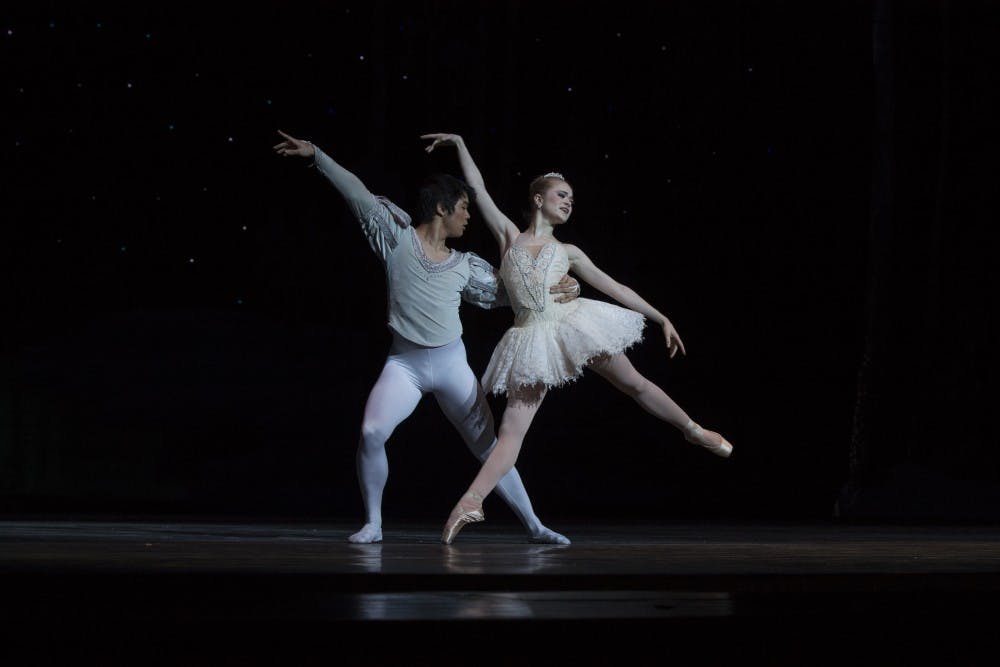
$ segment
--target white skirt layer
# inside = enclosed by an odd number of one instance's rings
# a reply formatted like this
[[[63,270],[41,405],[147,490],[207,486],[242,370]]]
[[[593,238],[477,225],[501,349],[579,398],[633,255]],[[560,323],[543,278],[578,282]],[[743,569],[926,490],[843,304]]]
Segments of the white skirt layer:
[[[570,303],[578,305],[556,319],[545,317],[541,314],[530,313],[526,322],[508,329],[496,347],[482,379],[482,385],[486,391],[496,394],[505,393],[522,386],[544,384],[547,388],[558,387],[581,376],[585,366],[600,355],[620,353],[642,340],[645,319],[642,314],[605,302],[581,298]]]

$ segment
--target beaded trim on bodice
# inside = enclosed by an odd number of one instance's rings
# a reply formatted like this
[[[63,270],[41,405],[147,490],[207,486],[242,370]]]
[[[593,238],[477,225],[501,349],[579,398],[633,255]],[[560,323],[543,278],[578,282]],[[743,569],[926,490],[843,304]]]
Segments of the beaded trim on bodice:
[[[562,244],[556,242],[549,242],[544,245],[537,255],[533,257],[529,251],[520,245],[512,244],[503,260],[504,264],[510,263],[516,271],[516,275],[509,271],[504,271],[503,276],[508,285],[508,293],[515,308],[525,308],[539,312],[545,311],[547,287],[546,281],[547,273]],[[529,298],[516,298],[525,295]],[[514,280],[517,284],[511,285]]]

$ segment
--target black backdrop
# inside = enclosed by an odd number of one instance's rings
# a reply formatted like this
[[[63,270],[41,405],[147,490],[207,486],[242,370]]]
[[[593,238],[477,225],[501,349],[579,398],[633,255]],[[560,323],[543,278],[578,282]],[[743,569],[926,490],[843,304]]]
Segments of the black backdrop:
[[[5,266],[11,271],[0,390],[0,490],[6,515],[86,513],[220,515],[354,519],[361,513],[353,459],[364,401],[388,350],[382,270],[335,192],[317,173],[271,154],[277,128],[315,142],[381,193],[410,208],[420,179],[433,170],[459,171],[451,154],[424,155],[420,133],[449,130],[466,136],[497,202],[514,217],[534,174],[561,170],[574,186],[578,209],[561,235],[670,316],[688,347],[688,358],[669,361],[657,330],[629,356],[704,425],[723,431],[737,446],[733,460],[722,461],[694,448],[593,375],[546,398],[518,465],[542,518],[812,518],[842,515],[978,518],[1000,515],[997,458],[989,424],[993,318],[988,226],[997,211],[990,145],[996,15],[990,4],[828,2],[621,3],[597,12],[573,3],[304,3],[261,10],[180,5],[160,10],[24,10],[4,17]],[[429,397],[391,439],[385,517],[442,519],[477,467]],[[463,309],[471,366],[482,371],[511,314]],[[456,245],[496,261],[496,250],[475,218]],[[874,42],[894,67],[879,69]],[[511,517],[496,501],[493,518]]]

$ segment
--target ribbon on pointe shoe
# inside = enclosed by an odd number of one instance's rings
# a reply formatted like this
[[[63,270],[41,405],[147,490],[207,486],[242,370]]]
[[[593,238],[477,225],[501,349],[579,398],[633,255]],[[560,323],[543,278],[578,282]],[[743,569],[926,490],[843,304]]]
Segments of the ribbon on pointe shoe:
[[[468,492],[463,498],[467,496],[472,498],[479,507],[470,510],[466,509],[461,500],[459,501],[445,525],[443,530],[441,539],[444,544],[451,544],[454,540],[460,530],[467,524],[481,522],[485,521],[485,517],[482,507],[482,503],[483,497],[474,492]],[[457,517],[454,513],[458,511]]]

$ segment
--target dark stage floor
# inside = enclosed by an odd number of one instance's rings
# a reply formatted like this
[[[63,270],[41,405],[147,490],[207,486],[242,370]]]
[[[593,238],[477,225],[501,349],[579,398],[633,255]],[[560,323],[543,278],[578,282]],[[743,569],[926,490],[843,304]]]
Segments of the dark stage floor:
[[[762,658],[773,662],[936,658],[978,665],[999,648],[992,629],[1000,581],[1000,527],[914,527],[777,524],[661,524],[560,526],[575,542],[569,547],[525,543],[515,525],[487,525],[467,527],[452,547],[439,544],[437,525],[387,526],[384,544],[352,545],[344,541],[355,526],[241,523],[0,521],[1,622],[19,664],[54,662],[67,649],[79,660],[102,663],[309,664],[334,661],[349,664],[559,664],[563,662],[613,662],[626,657],[641,664]]]

